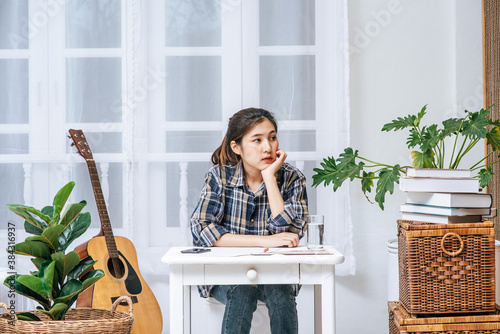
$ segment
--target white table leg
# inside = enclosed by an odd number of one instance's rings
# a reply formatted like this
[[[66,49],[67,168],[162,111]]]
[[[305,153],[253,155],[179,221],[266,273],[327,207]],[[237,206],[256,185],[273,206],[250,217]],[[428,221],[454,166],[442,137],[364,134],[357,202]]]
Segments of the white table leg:
[[[322,334],[335,334],[335,279],[334,266],[323,266],[323,283],[321,288],[322,318]]]
[[[182,265],[170,265],[170,322],[170,334],[184,334],[184,301],[182,269]]]

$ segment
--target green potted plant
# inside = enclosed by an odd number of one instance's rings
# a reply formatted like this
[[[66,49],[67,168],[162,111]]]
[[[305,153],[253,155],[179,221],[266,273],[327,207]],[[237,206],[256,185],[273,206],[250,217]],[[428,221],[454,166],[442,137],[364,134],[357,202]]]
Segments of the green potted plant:
[[[71,181],[59,190],[54,198],[52,206],[47,206],[40,210],[27,206],[12,204],[7,205],[11,211],[23,218],[26,232],[33,235],[7,249],[8,252],[32,257],[32,261],[37,270],[25,275],[18,274],[7,277],[4,282],[6,286],[20,294],[34,300],[40,304],[37,309],[48,316],[53,320],[64,320],[67,311],[77,299],[79,294],[84,291],[104,276],[104,272],[100,270],[90,270],[96,262],[90,256],[83,259],[74,251],[64,254],[69,245],[87,230],[91,222],[90,213],[81,212],[86,205],[85,201],[65,205],[76,183]],[[31,312],[17,313],[18,320],[27,320],[40,321],[39,317]]]
[[[325,158],[321,164],[321,168],[314,168],[313,187],[322,184],[326,186],[332,185],[335,192],[346,180],[360,179],[362,190],[366,198],[371,202],[368,195],[375,186],[375,200],[383,211],[386,193],[392,194],[395,186],[408,167],[421,168],[442,168],[457,169],[464,156],[472,150],[481,140],[486,139],[486,143],[491,149],[491,153],[472,165],[470,169],[477,172],[481,187],[485,187],[490,183],[493,176],[493,170],[486,168],[490,165],[499,162],[485,163],[486,159],[491,155],[500,150],[500,121],[493,121],[489,118],[490,108],[474,112],[465,111],[465,116],[461,118],[451,118],[442,122],[442,128],[437,124],[422,126],[421,121],[427,111],[425,105],[418,114],[398,118],[383,126],[382,131],[388,131],[408,130],[407,147],[411,150],[412,166],[393,165],[377,162],[359,155],[358,151],[349,147],[345,148],[338,158],[330,157]]]

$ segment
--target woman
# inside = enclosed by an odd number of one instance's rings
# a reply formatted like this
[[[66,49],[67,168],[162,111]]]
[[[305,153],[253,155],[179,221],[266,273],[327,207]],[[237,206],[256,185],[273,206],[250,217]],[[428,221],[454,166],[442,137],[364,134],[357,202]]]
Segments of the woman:
[[[285,162],[286,153],[280,149],[277,137],[277,125],[272,113],[262,109],[249,108],[239,111],[230,118],[227,131],[221,145],[212,155],[213,166],[207,174],[199,202],[191,218],[191,228],[195,246],[248,247],[296,247],[304,233],[305,221],[308,214],[305,177],[299,170]],[[297,315],[295,297],[298,290],[295,285],[226,285],[222,286],[201,287],[200,292],[203,297],[211,296],[226,305],[222,328],[222,333],[249,333],[253,314],[256,309],[258,300],[265,302],[269,311],[271,330],[273,334],[284,333],[297,333]]]

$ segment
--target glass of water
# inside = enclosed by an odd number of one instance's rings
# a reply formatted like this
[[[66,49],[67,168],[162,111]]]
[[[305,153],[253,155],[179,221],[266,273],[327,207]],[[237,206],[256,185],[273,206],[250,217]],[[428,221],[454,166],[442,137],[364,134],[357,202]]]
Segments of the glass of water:
[[[322,249],[324,246],[324,215],[310,215],[307,220],[307,249]]]

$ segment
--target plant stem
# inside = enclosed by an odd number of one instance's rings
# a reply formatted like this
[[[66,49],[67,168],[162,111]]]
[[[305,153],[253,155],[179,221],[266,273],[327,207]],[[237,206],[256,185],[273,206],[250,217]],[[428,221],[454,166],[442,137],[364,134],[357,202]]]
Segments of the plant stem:
[[[476,163],[469,169],[474,170],[482,167],[485,166],[487,166],[495,163],[498,162],[498,161],[483,165],[483,166],[476,167],[478,165],[484,161],[491,155],[495,152],[493,151],[487,155]]]
[[[463,150],[467,141],[468,137],[465,137],[463,142],[457,154],[457,156],[450,166],[451,169],[457,168],[458,165],[460,161],[462,156],[463,156],[462,153]],[[457,137],[458,139],[458,134]]]
[[[393,167],[395,167],[390,165],[377,162],[364,158],[360,156],[356,156],[361,160],[362,160],[375,164],[376,166]]]
[[[467,146],[463,152],[458,156],[457,157],[456,161],[457,161],[455,169],[456,168],[457,168],[462,158],[479,142],[479,139],[477,137],[476,139],[470,140],[469,144]],[[465,145],[465,140],[464,143]]]
[[[457,142],[458,142],[458,138],[464,122],[465,122],[465,120],[468,115],[466,115],[462,120],[462,121],[456,133],[456,136],[454,142],[452,153],[450,160],[450,168],[452,168],[452,163],[453,165],[455,151]]]

